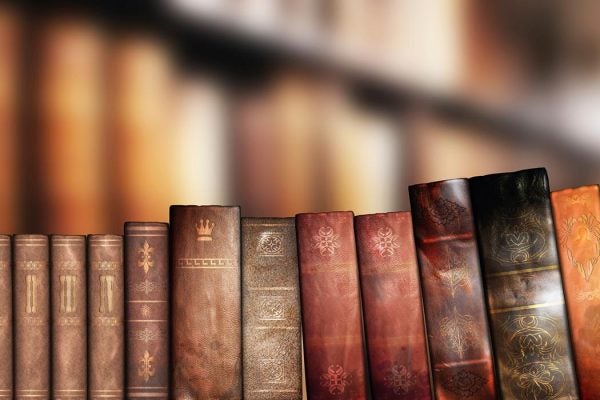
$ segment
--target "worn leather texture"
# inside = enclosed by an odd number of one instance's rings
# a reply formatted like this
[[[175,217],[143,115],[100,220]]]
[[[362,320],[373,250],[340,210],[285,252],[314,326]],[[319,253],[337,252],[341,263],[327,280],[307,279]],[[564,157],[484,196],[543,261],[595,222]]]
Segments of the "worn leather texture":
[[[240,207],[198,206],[171,206],[170,211],[172,283],[172,320],[173,398],[180,400],[218,399],[231,400],[242,399],[241,298],[240,243]]]
[[[0,400],[6,400],[13,399],[13,302],[12,297],[13,293],[12,276],[13,265],[12,260],[12,254],[11,237],[7,235],[0,235],[0,354],[2,354],[3,361],[0,365]]]
[[[89,235],[88,240],[88,274],[89,373],[89,398],[93,400],[124,399],[124,347],[125,343],[124,316],[124,280],[123,257],[123,237],[115,235]]]
[[[360,277],[372,394],[377,400],[427,400],[431,398],[427,349],[417,263],[411,217],[408,211],[382,214],[362,215],[355,218]]]
[[[56,400],[87,400],[87,330],[86,241],[85,236],[69,236],[53,235],[50,239],[52,319],[52,398]]]
[[[14,380],[15,399],[50,399],[50,313],[49,250],[48,237],[43,235],[15,235],[14,240],[14,259],[15,265],[14,288],[15,345],[14,349],[15,371]]]
[[[242,218],[241,232],[242,242],[243,365],[244,400],[302,400],[302,368],[300,299],[295,222],[294,218]]]
[[[127,397],[138,399],[168,399],[169,373],[169,291],[168,224],[148,222],[127,222],[125,226],[125,276],[127,332],[126,345],[126,365]]]
[[[533,169],[515,172],[490,175],[472,178],[470,186],[478,233],[482,265],[487,291],[488,308],[493,335],[496,361],[502,396],[506,399],[567,399],[578,398],[578,393],[567,324],[567,320],[552,218],[547,176],[545,169]]]
[[[350,400],[362,400],[367,398],[367,380],[365,362],[365,344],[363,336],[360,293],[353,220],[353,214],[349,212],[331,212],[315,214],[300,214],[296,217],[299,258],[303,331],[307,394],[311,400],[339,399]]]
[[[439,399],[496,399],[496,392],[492,353],[479,260],[473,222],[468,182],[465,178],[415,185],[409,188],[417,252],[419,264],[435,395]]]

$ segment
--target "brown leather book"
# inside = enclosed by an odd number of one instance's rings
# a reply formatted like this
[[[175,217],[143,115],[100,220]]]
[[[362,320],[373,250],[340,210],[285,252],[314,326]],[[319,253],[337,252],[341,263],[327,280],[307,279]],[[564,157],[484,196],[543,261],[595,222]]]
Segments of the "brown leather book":
[[[597,333],[596,323],[600,323],[600,234],[600,189],[598,184],[552,192],[551,197],[556,232],[558,237],[558,250],[570,325],[570,329],[581,398],[585,400],[596,399],[600,390],[600,365],[598,361],[600,354],[600,337]]]
[[[237,400],[242,398],[241,298],[240,245],[240,207],[202,206],[171,206],[170,211],[172,283],[172,346],[173,398],[178,400],[203,399]]]
[[[0,365],[0,400],[7,400],[13,399],[13,301],[12,297],[13,293],[12,274],[12,255],[11,240],[10,236],[4,235],[0,235],[0,352],[3,356],[3,361]]]
[[[242,218],[241,234],[242,242],[243,356],[244,400],[285,400],[302,399],[301,320],[296,235],[294,218]]]
[[[509,173],[497,174],[471,178],[470,188],[478,234],[482,268],[486,285],[488,309],[494,343],[495,358],[502,397],[513,399],[578,399],[577,383],[571,353],[566,313],[552,218],[547,176],[544,169],[532,169]]]
[[[492,352],[478,255],[467,179],[450,180],[410,186],[409,190],[417,253],[419,263],[434,390],[437,399],[496,399],[496,394]]]
[[[403,399],[408,400],[431,400],[431,388],[429,380],[429,368],[417,263],[410,211],[393,213],[364,215],[355,217],[356,234],[364,317],[371,384],[371,388],[374,398],[381,400]]]
[[[69,236],[53,235],[50,240],[51,262],[52,335],[52,398],[56,400],[87,400],[87,328],[86,243],[85,236]]]
[[[352,212],[331,212],[329,213],[301,214],[296,216],[302,308],[303,333],[307,391],[308,398],[319,400],[331,399],[360,400],[367,400],[367,380],[365,364],[365,345],[363,337],[359,281]]]
[[[169,247],[168,234],[168,224],[148,222],[129,222],[125,224],[125,238],[127,339],[126,374],[128,398],[168,399],[169,374],[168,370],[169,356],[169,307],[168,296],[169,266],[168,251]]]
[[[89,343],[88,347],[89,361],[89,399],[94,400],[119,399],[124,398],[124,300],[123,241],[122,236],[112,235],[89,235],[88,240],[88,287]]]
[[[14,380],[15,399],[19,400],[28,399],[50,399],[50,313],[49,252],[48,237],[44,235],[15,235],[14,240],[14,261],[15,265],[14,288],[14,322],[15,326],[14,335],[15,342],[14,353],[15,371]]]

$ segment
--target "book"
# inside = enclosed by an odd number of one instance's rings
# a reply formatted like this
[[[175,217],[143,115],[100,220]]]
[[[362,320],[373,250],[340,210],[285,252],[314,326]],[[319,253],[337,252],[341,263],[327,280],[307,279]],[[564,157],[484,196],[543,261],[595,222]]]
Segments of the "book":
[[[242,251],[242,278],[243,364],[244,400],[285,400],[302,399],[302,363],[300,298],[295,223],[294,218],[242,218],[241,227]]]
[[[471,203],[469,197],[469,184],[465,178],[409,186],[409,190],[417,253],[419,264],[434,390],[437,399],[463,399],[468,398],[493,399],[497,397],[490,336],[486,314],[486,308]]]
[[[6,400],[13,399],[13,291],[12,270],[13,272],[12,254],[11,237],[7,235],[0,235],[0,354],[3,354],[4,359],[2,364],[0,364],[0,400]]]
[[[123,258],[123,237],[116,235],[89,235],[88,240],[88,330],[89,378],[89,399],[94,400],[119,399],[124,398],[124,347],[125,343],[124,334],[124,281]]]
[[[15,399],[22,400],[27,399],[50,398],[50,309],[49,254],[48,237],[44,235],[15,235],[14,240],[14,359],[14,391]]]
[[[482,269],[486,286],[488,307],[501,393],[504,398],[526,399],[541,398],[578,398],[577,382],[572,358],[564,299],[550,203],[547,175],[545,169],[532,169],[509,173],[503,173],[470,178],[471,194],[478,235]]]
[[[242,399],[241,298],[240,243],[240,207],[204,206],[170,206],[170,227],[172,279],[171,283],[172,319],[172,398],[179,400],[213,398],[235,400]]]
[[[431,399],[428,358],[417,263],[410,211],[381,214],[363,215],[355,217],[356,235],[364,318],[372,395],[379,400],[403,399],[410,400]]]
[[[51,281],[52,329],[51,343],[52,357],[51,369],[52,373],[52,398],[56,400],[87,399],[87,310],[86,261],[86,241],[85,236],[72,236],[52,235],[50,239]]]
[[[126,395],[130,398],[168,399],[169,369],[169,257],[168,224],[148,222],[127,222],[124,228],[125,238],[125,281],[127,329],[126,346]]]
[[[365,345],[363,331],[359,282],[352,212],[328,212],[330,213],[298,214],[296,218],[300,279],[306,380],[308,398],[320,400],[328,399],[367,400],[367,385]]]
[[[597,269],[600,258],[600,190],[598,184],[551,192],[551,199],[555,226],[558,242],[558,250],[568,313],[572,342],[581,398],[586,399],[595,399],[600,391],[600,383],[598,379],[600,368],[598,361],[600,345],[600,339],[594,326],[599,317],[600,303],[600,277]]]

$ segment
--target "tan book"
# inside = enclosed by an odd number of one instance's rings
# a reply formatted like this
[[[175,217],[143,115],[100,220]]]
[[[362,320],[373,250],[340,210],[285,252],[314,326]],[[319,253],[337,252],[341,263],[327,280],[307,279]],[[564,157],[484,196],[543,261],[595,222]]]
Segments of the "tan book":
[[[4,235],[0,235],[0,354],[4,354],[4,361],[0,366],[0,400],[7,400],[13,399],[13,297],[13,290],[12,273],[13,269],[11,240],[10,236]]]

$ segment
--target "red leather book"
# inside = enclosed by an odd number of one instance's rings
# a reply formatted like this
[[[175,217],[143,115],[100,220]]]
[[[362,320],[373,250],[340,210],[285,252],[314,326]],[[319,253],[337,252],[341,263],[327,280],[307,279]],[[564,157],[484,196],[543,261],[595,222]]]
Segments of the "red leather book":
[[[365,356],[361,313],[360,292],[354,233],[353,216],[352,212],[332,212],[315,214],[300,214],[296,216],[298,242],[302,313],[306,376],[307,394],[311,400],[337,399],[358,400],[367,399]]]
[[[409,188],[417,252],[419,263],[434,388],[437,399],[493,399],[497,397],[490,338],[471,205],[469,195],[469,185],[465,178],[417,185]]]
[[[411,216],[409,211],[383,214],[363,215],[355,218],[357,247],[358,253],[364,318],[372,393],[377,400],[403,399],[408,400],[431,399],[431,392],[425,331]]]

